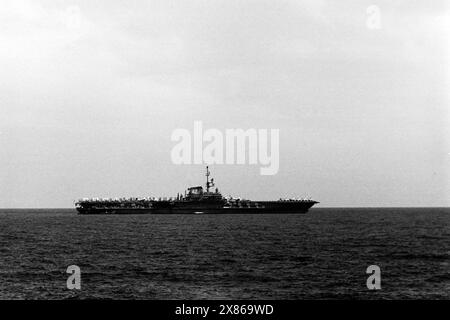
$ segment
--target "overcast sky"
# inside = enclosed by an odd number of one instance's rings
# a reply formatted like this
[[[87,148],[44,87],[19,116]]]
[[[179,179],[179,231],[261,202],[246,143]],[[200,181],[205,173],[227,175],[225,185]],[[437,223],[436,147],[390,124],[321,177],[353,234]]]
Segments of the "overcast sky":
[[[445,1],[303,1],[297,0],[281,1],[166,1],[42,1],[2,0],[0,7],[0,207],[71,207],[76,198],[100,196],[171,196],[187,187],[205,182],[202,165],[174,165],[171,160],[171,133],[178,128],[193,130],[194,120],[202,120],[204,128],[270,128],[280,129],[280,169],[276,176],[260,176],[259,166],[237,165],[214,165],[211,170],[222,193],[253,199],[277,199],[283,196],[309,196],[321,202],[321,206],[450,206],[449,11]],[[375,4],[380,12],[379,28],[371,28],[367,8]]]

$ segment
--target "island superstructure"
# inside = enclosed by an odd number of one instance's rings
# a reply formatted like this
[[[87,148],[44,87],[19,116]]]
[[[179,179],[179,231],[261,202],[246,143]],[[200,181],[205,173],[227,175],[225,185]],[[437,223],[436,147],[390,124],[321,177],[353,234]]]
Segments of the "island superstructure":
[[[215,186],[214,179],[210,179],[210,172],[208,167],[206,167],[206,182],[205,189],[201,186],[196,186],[188,188],[184,194],[178,194],[173,198],[157,198],[153,197],[141,198],[113,198],[103,199],[99,198],[87,199],[81,199],[74,204],[79,214],[223,214],[270,213],[274,214],[293,213],[305,213],[314,205],[319,202],[309,199],[282,199],[271,201],[255,201],[229,197],[224,198],[217,188],[213,191],[209,191]]]

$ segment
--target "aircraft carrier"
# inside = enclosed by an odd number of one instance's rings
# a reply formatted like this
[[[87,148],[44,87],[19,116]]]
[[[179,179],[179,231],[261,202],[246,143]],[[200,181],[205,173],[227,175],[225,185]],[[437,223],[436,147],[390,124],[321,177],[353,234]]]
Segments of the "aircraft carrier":
[[[191,214],[258,214],[267,213],[276,214],[293,213],[300,214],[305,213],[314,205],[319,202],[309,199],[282,199],[271,201],[255,201],[229,197],[223,197],[217,188],[213,191],[209,191],[215,186],[214,179],[209,180],[210,172],[208,167],[206,167],[206,182],[205,189],[201,186],[196,186],[188,188],[184,194],[178,194],[173,198],[157,198],[153,197],[141,198],[113,198],[103,199],[99,198],[87,199],[81,199],[74,204],[79,214]]]

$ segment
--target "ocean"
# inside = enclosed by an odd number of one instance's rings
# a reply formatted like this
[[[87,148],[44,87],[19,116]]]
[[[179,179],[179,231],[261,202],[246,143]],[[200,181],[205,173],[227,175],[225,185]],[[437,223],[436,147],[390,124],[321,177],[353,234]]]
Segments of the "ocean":
[[[307,215],[164,215],[80,216],[72,209],[0,209],[0,299],[450,299],[450,208],[331,208],[312,208]],[[368,290],[366,269],[371,265],[378,265],[381,271],[381,290]],[[69,265],[78,265],[81,271],[81,290],[68,290],[66,284],[69,275],[66,271]]]

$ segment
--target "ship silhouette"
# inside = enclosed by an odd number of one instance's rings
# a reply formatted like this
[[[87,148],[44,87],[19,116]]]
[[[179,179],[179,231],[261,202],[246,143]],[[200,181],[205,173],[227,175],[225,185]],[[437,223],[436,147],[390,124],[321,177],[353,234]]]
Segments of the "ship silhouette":
[[[319,202],[309,199],[281,199],[273,201],[255,201],[229,197],[224,198],[217,188],[213,191],[209,190],[215,186],[214,179],[210,179],[210,173],[208,165],[206,168],[206,182],[205,189],[201,186],[189,187],[184,194],[178,194],[173,198],[157,198],[153,197],[141,198],[127,198],[103,199],[99,198],[87,199],[81,199],[74,204],[79,214],[248,214],[253,214],[270,213],[274,214],[291,213],[305,213],[314,205]]]

